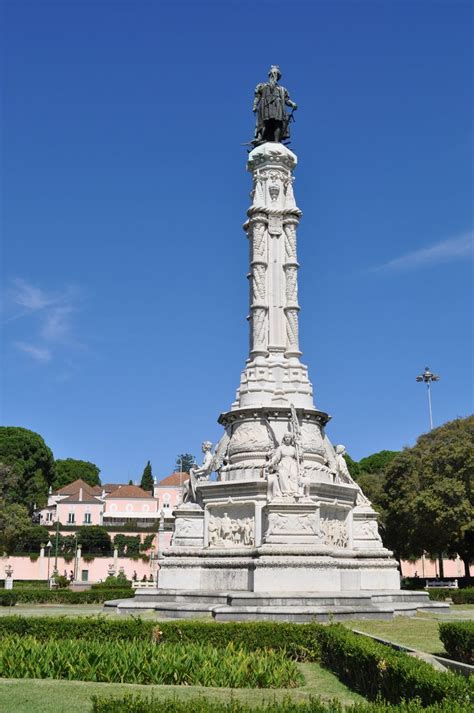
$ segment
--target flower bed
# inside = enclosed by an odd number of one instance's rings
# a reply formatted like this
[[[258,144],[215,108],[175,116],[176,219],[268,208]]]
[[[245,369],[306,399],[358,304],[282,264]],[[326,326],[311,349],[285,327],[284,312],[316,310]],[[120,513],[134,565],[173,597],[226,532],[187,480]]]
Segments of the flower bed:
[[[179,685],[197,685],[215,687],[250,688],[291,688],[303,683],[303,677],[295,663],[287,658],[284,652],[267,651],[249,652],[230,644],[223,648],[216,648],[208,644],[157,644],[152,641],[128,641],[69,639],[40,641],[30,636],[9,636],[0,640],[1,677],[10,678],[50,678],[87,681]]]

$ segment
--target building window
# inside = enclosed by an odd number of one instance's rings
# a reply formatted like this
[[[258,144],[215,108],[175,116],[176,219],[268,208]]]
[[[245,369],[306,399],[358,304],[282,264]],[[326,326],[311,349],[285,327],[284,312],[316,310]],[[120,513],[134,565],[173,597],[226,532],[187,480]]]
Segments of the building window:
[[[53,518],[53,513],[49,511],[46,515],[46,520],[50,522],[51,522]]]
[[[85,513],[84,516],[84,524],[91,524],[91,514],[89,513]]]
[[[68,515],[68,524],[74,524],[75,522],[75,513],[71,512]]]

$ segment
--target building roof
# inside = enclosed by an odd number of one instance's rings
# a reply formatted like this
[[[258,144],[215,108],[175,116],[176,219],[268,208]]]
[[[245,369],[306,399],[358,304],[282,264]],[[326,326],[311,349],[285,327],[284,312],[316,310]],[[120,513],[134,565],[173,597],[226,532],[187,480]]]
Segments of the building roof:
[[[124,483],[107,483],[102,485],[103,491],[104,489],[106,493],[109,493],[116,489],[125,485]]]
[[[92,495],[83,493],[82,499],[79,498],[79,493],[75,493],[63,499],[59,502],[59,505],[63,505],[65,502],[70,504],[75,503],[90,503],[101,506],[102,502]]]
[[[96,494],[100,494],[102,490],[97,491],[96,488],[99,486],[91,486],[82,479],[77,479],[71,483],[55,491],[54,494],[61,495],[74,495],[79,494],[81,487],[84,495],[86,493],[90,495]]]
[[[122,498],[153,498],[152,493],[144,490],[141,487],[133,485],[119,485],[116,489],[112,491],[107,493],[107,498],[111,499]]]
[[[183,485],[189,478],[189,473],[185,472],[175,472],[163,479],[157,483],[157,487],[168,487],[172,486],[179,487]]]

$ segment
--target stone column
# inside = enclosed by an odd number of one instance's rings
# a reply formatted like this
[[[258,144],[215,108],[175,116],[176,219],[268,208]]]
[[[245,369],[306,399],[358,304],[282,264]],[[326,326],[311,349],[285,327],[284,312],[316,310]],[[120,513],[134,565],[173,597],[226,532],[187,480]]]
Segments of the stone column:
[[[255,214],[249,222],[248,235],[250,242],[250,320],[251,324],[250,337],[250,356],[254,357],[259,355],[266,356],[268,352],[268,317],[267,284],[268,251],[267,242],[267,217],[263,214]]]
[[[285,308],[284,308],[286,320],[286,350],[285,355],[288,357],[298,357],[302,355],[299,349],[299,334],[298,315],[300,308],[298,302],[298,295],[297,272],[299,265],[297,261],[296,242],[296,228],[299,220],[295,217],[287,220],[284,225],[285,241],[285,259],[284,263],[285,279]]]
[[[281,144],[267,143],[250,152],[248,169],[253,175],[252,204],[248,211],[249,219],[244,226],[251,244],[250,251],[250,302],[251,342],[250,358],[272,354],[299,356],[298,333],[297,272],[296,249],[296,228],[301,211],[296,207],[292,186],[292,173],[297,161],[296,156]]]

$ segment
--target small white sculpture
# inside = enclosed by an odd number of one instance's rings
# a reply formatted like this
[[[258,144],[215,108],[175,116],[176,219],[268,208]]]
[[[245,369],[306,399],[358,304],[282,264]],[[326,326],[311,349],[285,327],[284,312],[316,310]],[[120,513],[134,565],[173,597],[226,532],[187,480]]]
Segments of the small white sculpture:
[[[220,518],[211,516],[209,520],[208,527],[208,531],[209,545],[214,545],[218,544],[219,537],[220,531]]]
[[[182,502],[185,503],[196,503],[196,486],[199,480],[208,480],[212,470],[213,456],[211,452],[212,444],[209,440],[202,443],[202,451],[204,455],[202,466],[191,468],[189,473],[190,477],[184,484]]]
[[[231,519],[226,512],[223,517],[220,524],[220,533],[221,539],[225,542],[223,543],[232,541],[233,524]]]
[[[355,486],[358,490],[356,498],[356,505],[371,505],[370,501],[363,493],[359,485],[354,480],[350,474],[344,456],[346,449],[344,445],[341,444],[336,446],[335,450],[336,454],[336,482],[348,483]]]
[[[272,485],[272,490],[276,492],[280,491],[281,497],[298,495],[299,467],[293,433],[288,432],[284,434],[281,444],[274,451],[268,463],[269,469],[276,469],[278,477],[278,489],[273,481]]]

